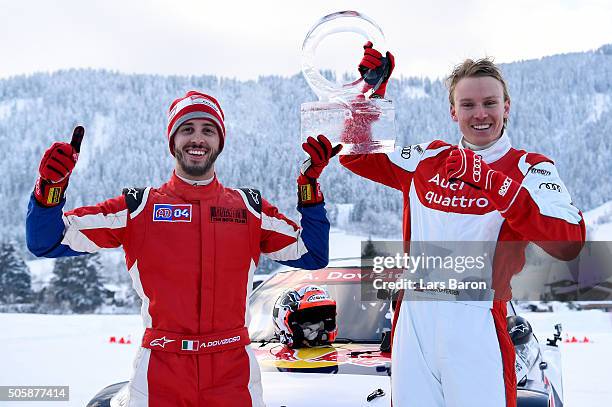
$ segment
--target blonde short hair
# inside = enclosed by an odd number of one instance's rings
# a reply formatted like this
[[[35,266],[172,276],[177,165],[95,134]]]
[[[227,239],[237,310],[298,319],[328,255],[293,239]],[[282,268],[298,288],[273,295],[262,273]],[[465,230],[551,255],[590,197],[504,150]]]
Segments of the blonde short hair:
[[[457,84],[461,79],[471,77],[491,77],[497,80],[502,84],[504,101],[510,101],[510,97],[507,85],[498,66],[490,58],[486,57],[475,61],[471,59],[467,59],[460,64],[455,66],[451,74],[446,79],[446,85],[449,91],[449,101],[452,106],[454,106],[454,92]],[[504,119],[504,127],[506,124],[508,119]]]

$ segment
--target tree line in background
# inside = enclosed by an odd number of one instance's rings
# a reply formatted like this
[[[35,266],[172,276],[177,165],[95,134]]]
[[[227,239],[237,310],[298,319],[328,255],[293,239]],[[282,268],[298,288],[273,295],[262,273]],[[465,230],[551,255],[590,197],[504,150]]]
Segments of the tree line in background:
[[[105,287],[101,274],[103,269],[99,254],[94,254],[71,257],[59,258],[55,260],[51,280],[38,291],[33,289],[30,271],[19,250],[19,245],[13,241],[5,241],[0,246],[0,312],[76,313],[89,313],[97,311],[103,305],[107,305],[113,309],[119,308],[128,311],[133,311],[141,305],[135,294],[129,295],[125,298],[117,298],[116,292]]]
[[[291,218],[297,219],[295,181],[303,154],[300,147],[300,104],[317,99],[300,74],[289,78],[269,76],[253,81],[241,81],[211,76],[126,75],[102,70],[79,69],[0,79],[0,142],[8,153],[0,163],[0,186],[5,203],[0,208],[0,233],[7,239],[1,249],[0,280],[0,308],[19,303],[22,309],[47,312],[89,312],[105,305],[138,307],[138,299],[124,295],[116,300],[101,281],[119,281],[121,286],[130,286],[125,266],[109,267],[102,275],[95,255],[56,260],[53,278],[44,289],[34,292],[24,259],[31,259],[24,245],[25,213],[43,151],[55,141],[68,141],[74,124],[82,124],[87,128],[81,154],[68,188],[66,209],[96,203],[118,195],[124,187],[159,186],[169,178],[173,167],[165,134],[167,109],[171,101],[193,88],[215,95],[225,111],[227,134],[224,150],[218,160],[217,173],[222,183],[232,187],[250,186],[260,189],[264,197]],[[545,154],[554,160],[577,206],[584,212],[612,199],[612,183],[606,182],[605,175],[612,173],[612,144],[612,44],[591,52],[567,54],[501,65],[509,87],[512,103],[508,134],[516,147]],[[334,204],[352,204],[349,227],[367,235],[396,238],[400,236],[403,210],[401,193],[355,176],[334,162],[321,179],[330,219],[334,225],[339,212]],[[437,138],[455,143],[459,140],[458,128],[449,118],[447,92],[443,81],[426,78],[391,79],[387,92],[396,109],[397,144],[402,145],[419,143]],[[263,260],[258,271],[274,269],[274,263]],[[108,273],[120,268],[118,276],[109,278]]]
[[[171,101],[193,88],[218,97],[225,112],[227,132],[225,147],[218,160],[217,173],[222,183],[234,187],[250,186],[260,189],[264,197],[289,216],[296,218],[295,178],[304,155],[300,147],[300,103],[317,100],[300,74],[289,78],[271,76],[245,81],[207,76],[130,75],[100,70],[79,69],[16,77],[0,80],[0,140],[5,150],[12,153],[0,163],[3,176],[0,180],[5,205],[0,207],[0,232],[23,242],[24,216],[42,154],[55,140],[68,141],[74,124],[81,123],[87,128],[80,159],[70,180],[66,208],[96,203],[118,195],[125,186],[158,186],[169,179],[173,166],[165,134],[167,109]],[[612,184],[601,180],[601,175],[612,173],[612,149],[612,46],[605,46],[595,51],[561,55],[501,65],[509,86],[512,103],[508,133],[516,147],[545,154],[554,160],[578,207],[586,212],[612,198]],[[456,144],[459,139],[459,130],[449,117],[448,94],[443,81],[426,78],[392,78],[386,92],[396,107],[397,145],[415,144],[439,138]],[[333,224],[336,204],[354,204],[351,220],[357,230],[379,236],[395,237],[400,235],[402,200],[400,193],[351,174],[334,161],[321,180]]]

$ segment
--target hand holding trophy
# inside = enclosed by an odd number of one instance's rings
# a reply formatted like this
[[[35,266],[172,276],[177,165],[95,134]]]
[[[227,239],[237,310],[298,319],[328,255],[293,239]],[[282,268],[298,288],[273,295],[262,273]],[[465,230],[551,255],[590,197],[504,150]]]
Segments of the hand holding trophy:
[[[369,17],[354,11],[342,11],[323,17],[307,34],[302,47],[302,72],[310,87],[318,97],[319,101],[302,103],[301,108],[301,136],[303,143],[310,135],[325,134],[332,143],[341,143],[344,147],[340,154],[380,153],[393,151],[395,144],[395,112],[392,102],[384,98],[387,82],[394,67],[394,59],[392,54],[385,52],[385,39],[381,29]],[[364,55],[357,72],[361,74],[357,79],[344,83],[335,83],[324,77],[314,63],[315,52],[322,40],[333,33],[357,33],[365,38]]]

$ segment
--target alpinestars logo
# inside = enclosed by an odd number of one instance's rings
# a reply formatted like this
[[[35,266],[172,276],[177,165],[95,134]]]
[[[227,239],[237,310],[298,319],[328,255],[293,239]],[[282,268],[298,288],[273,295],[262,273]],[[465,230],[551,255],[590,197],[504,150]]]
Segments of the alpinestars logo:
[[[163,348],[165,348],[165,344],[170,343],[176,341],[174,340],[168,339],[167,340],[165,336],[160,338],[155,339],[150,342],[149,346],[153,347],[154,346],[159,346]]]
[[[138,192],[136,188],[128,188],[128,190],[127,195],[131,195],[135,201],[136,200],[139,198],[137,196]]]
[[[256,204],[259,204],[259,197],[256,191],[252,190],[253,189],[248,189],[249,193],[251,196],[253,200]]]
[[[519,331],[522,333],[524,333],[528,331],[528,327],[524,324],[518,324],[511,329],[509,333],[512,334],[518,331]]]
[[[511,179],[508,177],[507,176],[503,183],[498,192],[499,195],[503,197],[504,196],[505,196],[511,184]]]

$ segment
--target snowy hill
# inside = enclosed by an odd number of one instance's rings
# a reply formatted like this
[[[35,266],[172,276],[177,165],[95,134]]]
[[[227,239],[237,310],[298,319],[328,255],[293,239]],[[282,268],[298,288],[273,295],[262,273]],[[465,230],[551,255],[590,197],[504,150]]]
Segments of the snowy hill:
[[[182,76],[130,75],[105,71],[81,69],[0,79],[0,141],[9,155],[0,164],[0,188],[5,194],[5,204],[0,209],[0,232],[23,241],[23,223],[26,205],[36,177],[36,170],[42,153],[54,141],[67,140],[74,124],[81,123],[87,128],[79,162],[70,181],[67,208],[95,203],[117,195],[126,186],[159,185],[167,180],[173,166],[164,132],[166,110],[171,101],[191,88],[214,94],[220,101],[225,112],[228,138],[217,168],[221,181],[228,186],[253,186],[259,188],[265,197],[290,216],[296,217],[294,184],[298,166],[303,159],[298,138],[300,125],[299,108],[301,102],[316,100],[300,74],[287,78],[271,76],[252,81],[241,81],[210,76]],[[612,183],[597,181],[596,174],[612,174],[612,147],[609,142],[612,126],[612,54],[608,45],[596,51],[561,55],[501,65],[509,84],[512,104],[508,133],[516,146],[545,154],[554,159],[578,207],[586,211],[612,199]],[[425,78],[401,78],[390,81],[387,96],[395,102],[398,145],[412,144],[438,138],[457,143],[459,136],[456,124],[449,119],[447,91],[442,81]],[[388,237],[400,229],[402,208],[401,195],[395,191],[351,175],[334,162],[321,180],[333,223],[339,213],[334,204],[354,204],[349,221],[363,232]]]
[[[588,240],[599,241],[612,241],[612,201],[610,201],[594,209],[583,214],[587,228],[587,236]]]

